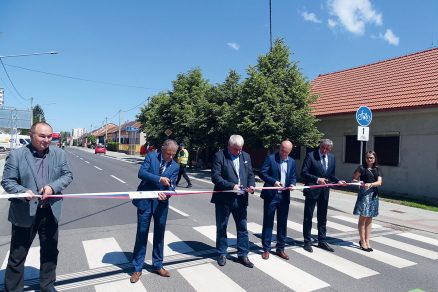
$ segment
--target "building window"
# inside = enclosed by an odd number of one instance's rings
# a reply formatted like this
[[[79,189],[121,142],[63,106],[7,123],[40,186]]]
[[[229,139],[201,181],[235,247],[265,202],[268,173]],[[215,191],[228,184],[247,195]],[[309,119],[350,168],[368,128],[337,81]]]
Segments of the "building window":
[[[357,135],[346,135],[345,138],[345,146],[344,151],[345,163],[350,163],[361,164],[362,162],[362,158],[361,158],[363,155],[366,151],[366,143],[364,140],[363,145],[362,152],[362,156],[360,154],[360,147],[361,141],[357,141]]]
[[[378,158],[378,163],[381,165],[394,166],[398,166],[399,162],[399,149],[400,139],[399,135],[395,136],[374,136],[374,150],[377,154]]]

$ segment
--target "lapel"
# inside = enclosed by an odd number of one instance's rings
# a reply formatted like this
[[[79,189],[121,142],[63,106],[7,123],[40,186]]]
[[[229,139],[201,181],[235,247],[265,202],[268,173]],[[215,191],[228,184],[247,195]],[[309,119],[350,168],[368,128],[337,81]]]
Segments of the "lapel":
[[[321,157],[319,153],[319,150],[315,150],[314,153],[314,158],[318,167],[318,170],[319,168],[321,174],[325,174],[321,161]]]
[[[29,148],[25,151],[25,155],[24,155],[28,165],[31,173],[34,179],[38,192],[42,187],[43,186],[39,186],[38,183],[37,179],[34,158],[31,150],[28,145],[27,148]]]
[[[52,175],[54,174],[54,171],[50,171],[54,169],[55,165],[55,156],[54,151],[52,151],[49,147],[49,150],[47,154],[48,164],[49,170],[48,179],[49,177],[49,182],[53,181]]]
[[[234,166],[233,160],[230,153],[229,154],[228,149],[225,149],[224,152],[225,160],[228,165],[227,166],[228,170],[230,167],[233,171],[237,179],[239,177],[236,170]],[[240,160],[240,157],[239,158]]]
[[[278,172],[278,178],[281,179],[281,164],[280,157],[279,153],[276,153],[274,157],[274,160],[276,164]]]
[[[246,166],[245,162],[244,155],[242,152],[239,156],[239,177],[241,178],[245,177],[245,172],[244,174],[245,168],[245,164]]]

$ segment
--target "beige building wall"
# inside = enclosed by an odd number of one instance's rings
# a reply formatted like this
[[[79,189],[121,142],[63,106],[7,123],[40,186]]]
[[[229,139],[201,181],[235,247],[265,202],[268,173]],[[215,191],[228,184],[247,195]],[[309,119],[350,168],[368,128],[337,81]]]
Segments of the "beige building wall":
[[[370,139],[367,143],[366,150],[373,150],[373,136],[400,134],[399,162],[399,166],[381,166],[383,173],[383,182],[382,191],[387,192],[397,193],[438,198],[438,108],[421,108],[417,109],[379,112],[373,112],[373,118],[370,128]],[[345,135],[357,135],[357,123],[353,114],[319,118],[322,120],[317,126],[320,131],[324,133],[324,137],[333,140],[334,144],[333,152],[336,157],[336,176],[349,182],[357,165],[352,163],[345,163]],[[297,163],[300,171],[305,154],[305,149],[301,149],[301,159]]]

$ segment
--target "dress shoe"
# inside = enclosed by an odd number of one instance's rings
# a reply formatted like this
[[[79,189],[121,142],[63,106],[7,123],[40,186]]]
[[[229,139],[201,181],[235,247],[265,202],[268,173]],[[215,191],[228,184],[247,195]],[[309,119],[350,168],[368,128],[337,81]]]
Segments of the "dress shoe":
[[[367,250],[368,252],[372,252],[373,250],[370,246]]]
[[[188,184],[186,188],[192,188],[192,184],[189,184],[189,186]]]
[[[370,248],[366,248],[362,246],[362,241],[359,241],[360,249],[367,252],[368,252],[372,251],[368,249]]]
[[[269,251],[264,251],[262,254],[262,259],[266,260],[269,259],[269,255],[270,255]]]
[[[245,266],[245,267],[252,268],[254,267],[253,263],[249,260],[247,256],[240,256],[242,257],[238,257],[238,262]]]
[[[134,283],[138,282],[142,274],[142,272],[133,272],[130,278],[130,282],[133,283]]]
[[[305,243],[303,247],[305,251],[306,250],[308,252],[313,253],[313,249],[310,243]]]
[[[325,242],[320,242],[319,244],[318,242],[318,247],[325,250],[330,252],[334,252],[334,249],[331,247]]]
[[[282,250],[280,251],[276,251],[276,255],[283,259],[288,260],[289,260],[289,256]]]
[[[162,269],[154,270],[152,272],[157,274],[163,277],[170,277],[170,273],[169,271],[164,269],[165,268],[160,268]]]
[[[217,260],[218,265],[221,266],[225,266],[226,262],[226,256],[219,256]]]

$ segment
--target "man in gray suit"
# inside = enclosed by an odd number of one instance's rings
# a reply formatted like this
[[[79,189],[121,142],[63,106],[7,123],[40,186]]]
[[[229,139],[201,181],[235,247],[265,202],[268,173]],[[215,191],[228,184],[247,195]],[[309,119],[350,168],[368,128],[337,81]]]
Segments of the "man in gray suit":
[[[54,287],[58,254],[58,223],[60,219],[62,202],[62,198],[50,198],[50,195],[59,194],[70,184],[73,178],[64,151],[56,147],[50,147],[53,131],[49,123],[39,122],[33,125],[31,129],[31,144],[12,151],[7,158],[1,183],[6,192],[10,194],[21,193],[28,193],[28,197],[11,199],[8,218],[12,225],[10,252],[5,275],[5,291],[24,291],[24,265],[28,251],[37,233],[40,240],[40,283],[41,291],[57,291]],[[43,197],[35,197],[36,193]]]

